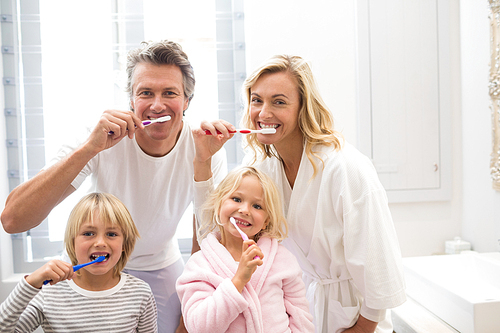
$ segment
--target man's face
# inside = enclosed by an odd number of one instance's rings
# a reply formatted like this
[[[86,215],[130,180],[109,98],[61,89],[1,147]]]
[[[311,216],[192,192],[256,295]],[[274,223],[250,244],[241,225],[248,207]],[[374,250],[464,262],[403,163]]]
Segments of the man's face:
[[[182,72],[178,66],[174,65],[156,65],[148,63],[139,63],[135,69],[133,77],[132,94],[131,105],[136,115],[143,120],[159,118],[167,115],[171,117],[171,120],[163,123],[159,122],[148,126],[142,131],[137,131],[137,139],[142,148],[141,142],[145,140],[166,140],[175,142],[176,138],[182,127],[183,111],[188,107],[189,101],[184,95],[184,89]]]

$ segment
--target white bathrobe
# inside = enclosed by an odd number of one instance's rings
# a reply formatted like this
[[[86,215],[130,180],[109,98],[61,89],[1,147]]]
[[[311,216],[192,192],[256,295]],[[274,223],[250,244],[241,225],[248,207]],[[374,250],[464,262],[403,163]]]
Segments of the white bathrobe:
[[[398,306],[406,300],[400,250],[390,211],[388,205],[386,193],[379,180],[371,161],[347,142],[339,152],[330,147],[318,146],[315,150],[320,152],[325,166],[317,158],[318,174],[313,178],[313,168],[304,151],[296,180],[292,191],[281,163],[277,158],[269,158],[258,164],[259,168],[271,176],[284,196],[286,217],[289,225],[289,238],[282,243],[297,257],[304,274],[308,298],[315,321],[316,332],[336,333],[350,327],[356,323],[359,314],[370,320],[379,322],[376,332],[392,333],[392,324],[390,320],[390,312],[385,310]]]

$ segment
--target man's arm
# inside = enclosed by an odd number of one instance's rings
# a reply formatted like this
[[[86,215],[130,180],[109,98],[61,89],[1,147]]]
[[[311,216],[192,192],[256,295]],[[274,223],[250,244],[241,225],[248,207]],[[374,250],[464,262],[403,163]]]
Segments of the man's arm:
[[[5,206],[0,218],[5,231],[9,233],[17,233],[26,231],[40,224],[57,204],[62,201],[75,190],[70,184],[90,160],[100,152],[115,145],[126,136],[133,138],[135,130],[144,128],[139,118],[131,111],[106,110],[103,114],[98,123],[84,144],[79,147],[62,160],[49,168],[39,173],[34,177],[15,188],[9,195],[6,201]]]
[[[54,207],[68,196],[76,190],[70,184],[76,177],[86,164],[93,156],[82,147],[73,152],[65,158],[46,170],[42,171],[32,178],[16,187],[9,195],[6,201],[4,210],[1,215],[1,221],[4,228],[7,233],[16,233],[23,232],[39,225],[48,215]]]

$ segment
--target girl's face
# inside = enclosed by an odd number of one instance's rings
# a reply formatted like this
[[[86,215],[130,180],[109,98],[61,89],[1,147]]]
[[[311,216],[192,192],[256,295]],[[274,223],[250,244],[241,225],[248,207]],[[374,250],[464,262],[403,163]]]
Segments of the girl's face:
[[[102,275],[113,274],[113,269],[121,257],[123,248],[124,237],[120,226],[105,225],[97,213],[92,221],[88,221],[83,224],[74,240],[76,257],[79,264],[87,263],[96,259],[100,256],[104,256],[107,258],[102,262],[96,263],[85,267],[81,269],[93,275]]]
[[[261,75],[251,88],[250,95],[250,117],[256,128],[276,128],[276,134],[258,134],[257,137],[260,142],[264,144],[273,144],[277,147],[280,145],[286,145],[298,141],[302,142],[302,133],[298,125],[298,117],[301,106],[299,90],[295,79],[287,72],[280,72],[276,73],[268,73]]]
[[[233,217],[241,230],[251,238],[267,226],[268,214],[265,206],[264,197],[264,193],[261,185],[257,177],[253,176],[244,176],[239,187],[224,200],[221,206],[219,216],[224,228],[224,232],[226,239],[233,237],[242,238],[234,226],[230,223],[229,218]]]

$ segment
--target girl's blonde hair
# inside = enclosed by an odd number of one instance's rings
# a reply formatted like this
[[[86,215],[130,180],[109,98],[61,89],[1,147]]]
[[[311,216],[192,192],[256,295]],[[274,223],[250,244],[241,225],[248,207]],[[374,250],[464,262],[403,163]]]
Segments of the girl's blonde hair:
[[[314,171],[313,178],[317,173],[317,165],[312,156],[314,156],[322,160],[319,155],[312,150],[316,144],[329,146],[333,145],[338,151],[341,147],[342,134],[334,130],[334,120],[332,115],[322,98],[315,82],[312,71],[309,65],[305,60],[298,56],[280,55],[276,55],[268,60],[265,64],[255,70],[245,81],[243,85],[243,93],[246,99],[245,111],[241,121],[242,127],[247,128],[255,129],[250,114],[251,92],[252,87],[263,74],[284,72],[289,74],[295,79],[300,96],[301,107],[299,111],[298,120],[299,127],[304,137],[305,149],[308,158],[313,166]],[[254,154],[254,163],[260,154],[262,160],[268,157],[273,157],[281,158],[273,146],[260,143],[255,134],[245,135],[244,148],[250,148]]]
[[[263,230],[254,236],[254,241],[257,242],[260,237],[265,236],[275,238],[280,241],[286,238],[288,233],[288,227],[283,213],[280,195],[276,186],[270,177],[253,167],[246,166],[232,169],[218,186],[209,196],[201,209],[201,224],[198,230],[198,238],[200,241],[213,231],[217,229],[224,236],[223,227],[220,221],[219,215],[222,204],[229,196],[235,192],[240,185],[244,177],[256,177],[261,185],[264,195],[264,207],[268,215],[267,225]]]
[[[65,247],[73,265],[79,264],[76,257],[74,241],[79,232],[82,225],[87,222],[92,222],[96,216],[107,226],[117,226],[121,228],[124,237],[121,257],[115,266],[113,272],[115,276],[118,276],[125,266],[139,236],[139,233],[131,216],[128,210],[120,200],[111,194],[105,193],[90,193],[82,198],[73,209],[69,217],[64,237]]]

